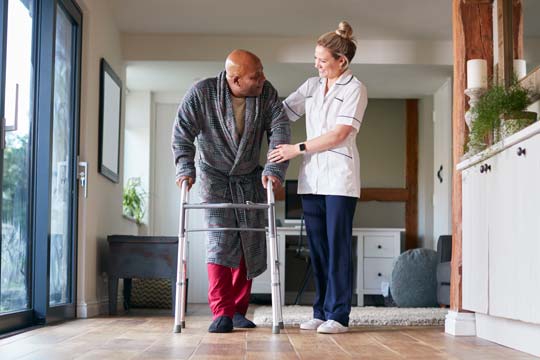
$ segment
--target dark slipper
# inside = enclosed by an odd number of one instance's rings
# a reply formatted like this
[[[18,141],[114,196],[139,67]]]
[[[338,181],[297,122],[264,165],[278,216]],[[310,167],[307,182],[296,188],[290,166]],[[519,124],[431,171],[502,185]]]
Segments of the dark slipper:
[[[224,316],[220,316],[214,320],[211,324],[208,330],[211,333],[225,333],[232,332],[233,328],[233,322],[230,317]]]
[[[235,313],[233,319],[233,326],[236,328],[255,328],[256,326],[253,322],[249,320],[243,315],[239,313]]]

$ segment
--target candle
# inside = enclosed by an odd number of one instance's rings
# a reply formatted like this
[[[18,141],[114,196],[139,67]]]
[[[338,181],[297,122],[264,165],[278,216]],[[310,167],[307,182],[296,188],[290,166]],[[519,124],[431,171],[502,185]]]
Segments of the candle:
[[[483,59],[473,59],[467,61],[467,89],[480,88],[487,88],[487,61]]]
[[[518,80],[519,80],[525,77],[527,73],[526,66],[526,60],[520,59],[514,59],[513,62],[514,73],[517,79]]]

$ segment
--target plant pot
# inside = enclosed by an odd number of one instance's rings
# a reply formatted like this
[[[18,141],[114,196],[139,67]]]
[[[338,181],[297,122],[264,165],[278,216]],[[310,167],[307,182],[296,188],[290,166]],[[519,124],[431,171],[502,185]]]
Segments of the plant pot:
[[[500,137],[501,139],[511,135],[521,130],[535,122],[537,119],[537,113],[528,111],[521,111],[519,112],[514,112],[507,114],[502,115],[501,118],[503,121],[501,122]]]
[[[507,114],[503,114],[500,119],[507,120],[529,120],[532,122],[531,123],[537,120],[537,114],[536,112],[526,111],[515,111],[517,112],[512,112]]]

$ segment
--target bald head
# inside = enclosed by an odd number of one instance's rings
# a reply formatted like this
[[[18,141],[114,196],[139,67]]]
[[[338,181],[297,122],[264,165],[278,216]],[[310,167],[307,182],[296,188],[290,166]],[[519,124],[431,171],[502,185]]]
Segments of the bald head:
[[[261,65],[260,59],[254,54],[246,50],[236,49],[231,52],[228,56],[225,63],[225,67],[228,77],[239,76],[243,76],[246,72],[254,69]]]
[[[266,79],[263,72],[263,67],[259,58],[254,54],[246,50],[236,49],[229,54],[225,63],[226,76],[229,87],[233,95],[237,97],[258,96],[261,94],[264,83]]]

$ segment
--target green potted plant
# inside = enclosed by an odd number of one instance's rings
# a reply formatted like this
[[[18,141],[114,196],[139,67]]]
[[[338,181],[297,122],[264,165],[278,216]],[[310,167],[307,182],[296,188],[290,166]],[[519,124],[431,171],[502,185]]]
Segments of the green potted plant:
[[[141,185],[141,179],[137,177],[128,179],[123,194],[123,211],[124,215],[135,220],[137,224],[140,225],[145,213],[145,206],[144,199],[145,193]]]
[[[474,119],[470,130],[468,148],[474,150],[480,151],[505,137],[510,135],[520,130],[537,120],[537,114],[533,112],[525,111],[531,103],[531,99],[535,95],[532,91],[523,87],[515,80],[510,87],[506,88],[502,85],[494,84],[481,96],[476,104],[471,110]]]

